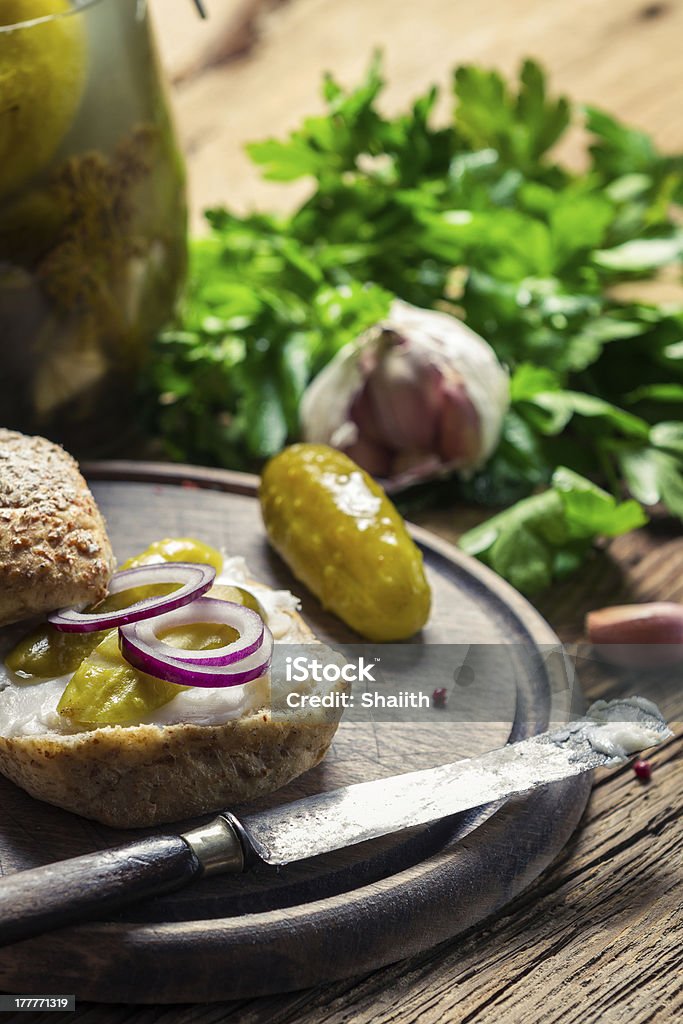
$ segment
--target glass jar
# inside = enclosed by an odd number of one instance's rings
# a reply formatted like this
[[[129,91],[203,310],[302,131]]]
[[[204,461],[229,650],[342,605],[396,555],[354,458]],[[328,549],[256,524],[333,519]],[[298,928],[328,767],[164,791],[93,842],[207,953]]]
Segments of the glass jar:
[[[75,455],[88,456],[121,452],[135,431],[138,381],[151,338],[171,317],[186,268],[186,210],[183,163],[176,144],[144,0],[7,0],[0,7],[0,30],[0,425],[45,435],[65,444]]]

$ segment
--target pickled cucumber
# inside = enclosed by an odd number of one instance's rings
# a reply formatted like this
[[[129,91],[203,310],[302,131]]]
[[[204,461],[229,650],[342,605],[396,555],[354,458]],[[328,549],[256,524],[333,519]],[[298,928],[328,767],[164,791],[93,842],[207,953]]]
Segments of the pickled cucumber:
[[[153,542],[144,552],[127,560],[120,568],[125,569],[162,562],[195,562],[211,565],[219,575],[223,567],[223,558],[218,550],[207,544],[192,538],[166,538],[160,541]]]
[[[80,664],[67,685],[57,707],[58,712],[75,723],[90,726],[123,725],[139,722],[145,717],[166,704],[187,687],[165,681],[140,671],[129,664],[120,652],[118,630],[113,628]],[[194,623],[160,632],[158,638],[175,648],[189,650],[209,650],[225,646],[238,638],[237,632],[226,624]],[[238,588],[215,587],[211,596],[226,599],[220,591],[232,591]]]
[[[233,585],[229,585],[217,584],[212,587],[209,596],[222,600],[244,606],[254,611],[267,623],[267,615],[259,600],[253,594],[241,587]]]
[[[82,662],[104,637],[104,632],[94,632],[79,634],[62,633],[48,623],[44,623],[21,640],[6,657],[5,665],[21,679],[39,681],[44,678],[59,677],[75,671]]]
[[[105,638],[106,631],[79,634],[63,633],[45,622],[21,640],[5,658],[7,667],[21,678],[28,680],[62,676],[74,672]],[[184,561],[211,564],[220,574],[224,560],[218,550],[204,543],[190,538],[167,538],[153,543],[144,551],[125,562],[122,569],[171,561]],[[131,588],[106,598],[90,610],[104,613],[121,609],[147,597],[165,595],[178,588],[175,584],[160,584],[151,586]],[[231,588],[231,595],[215,593],[220,598],[253,607],[256,600],[251,594],[242,599],[237,592],[241,588]],[[263,613],[259,606],[254,609]]]
[[[0,197],[10,193],[32,178],[47,165],[71,125],[82,97],[86,71],[86,41],[81,18],[69,15],[72,7],[70,0],[5,0],[0,7]]]
[[[319,598],[322,604],[359,633],[372,641],[394,641],[408,638],[421,629],[428,619],[432,597],[424,571],[422,555],[408,534],[403,519],[378,484],[343,453],[323,445],[297,444],[286,449],[267,463],[261,479],[260,496],[263,519],[270,541],[297,577]]]
[[[57,707],[58,712],[75,723],[92,726],[121,725],[140,722],[143,718],[170,701],[187,687],[167,682],[137,670],[126,661],[119,649],[118,629],[109,631],[96,647],[82,662],[67,685]],[[177,648],[196,650],[216,649],[235,639],[235,631],[222,625],[197,623],[183,627],[177,627],[161,635],[163,641]]]
[[[39,683],[41,678],[56,677],[73,673],[57,706],[57,711],[75,725],[93,727],[136,724],[170,701],[186,687],[164,681],[136,669],[127,662],[119,650],[118,629],[79,634],[62,633],[46,622],[18,643],[6,659],[6,665],[22,679]],[[215,548],[191,538],[168,538],[153,543],[144,551],[128,560],[122,569],[171,561],[197,562],[212,565],[219,574],[223,566],[223,556]],[[161,632],[158,637],[172,647],[189,650],[208,650],[224,646],[237,639],[238,633],[226,624],[195,623]],[[132,588],[104,599],[92,611],[114,611],[148,597],[167,593],[175,589],[174,583]],[[265,611],[255,596],[240,586],[214,585],[210,592],[212,597],[246,606],[256,611],[266,620]]]

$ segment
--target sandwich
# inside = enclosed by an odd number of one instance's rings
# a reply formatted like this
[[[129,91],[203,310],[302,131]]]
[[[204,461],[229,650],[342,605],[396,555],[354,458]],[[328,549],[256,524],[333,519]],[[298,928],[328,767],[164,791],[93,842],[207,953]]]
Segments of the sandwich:
[[[160,540],[111,577],[113,561],[102,519],[72,459],[47,441],[0,432],[0,467],[4,454],[12,472],[0,468],[0,509],[14,512],[0,519],[3,582],[12,586],[1,594],[4,624],[43,614],[29,631],[16,626],[0,630],[0,771],[34,797],[116,828],[141,827],[193,817],[267,795],[317,764],[326,753],[338,725],[343,702],[298,702],[292,708],[286,698],[291,686],[282,678],[272,653],[281,644],[318,643],[299,614],[297,598],[288,591],[276,591],[253,579],[244,561],[187,538]],[[297,686],[323,695],[342,690],[346,684],[308,681]],[[48,557],[44,555],[47,512],[59,525]],[[8,553],[17,550],[28,570],[23,583]],[[57,488],[58,499],[49,501],[50,485],[36,486],[43,473]],[[70,483],[56,484],[60,472]],[[37,455],[47,468],[36,468]]]

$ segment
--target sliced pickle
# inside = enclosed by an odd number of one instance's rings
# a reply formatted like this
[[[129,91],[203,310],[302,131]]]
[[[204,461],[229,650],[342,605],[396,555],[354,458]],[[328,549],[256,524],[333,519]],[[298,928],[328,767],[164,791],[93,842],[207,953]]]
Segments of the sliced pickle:
[[[142,587],[132,587],[113,595],[108,596],[99,603],[87,609],[89,613],[95,614],[122,610],[140,601],[150,597],[165,596],[180,588],[183,584],[179,582],[150,585]]]
[[[252,593],[241,587],[232,585],[216,584],[207,595],[228,602],[235,603],[248,608],[256,612],[267,623],[266,613],[263,607],[257,598]]]
[[[39,681],[43,678],[59,677],[75,671],[81,663],[101,641],[105,633],[101,632],[74,634],[60,632],[46,622],[21,640],[6,657],[6,666],[22,679]]]
[[[93,651],[106,635],[106,631],[80,634],[64,633],[45,623],[21,640],[6,658],[6,666],[21,678],[27,680],[57,677],[74,672],[85,658]],[[223,560],[216,548],[190,538],[167,538],[150,545],[145,551],[124,563],[121,569],[170,561],[187,561],[209,564],[221,572]],[[117,611],[145,598],[172,593],[180,584],[159,584],[154,586],[132,588],[106,598],[87,610],[95,613]],[[248,603],[234,598],[222,597],[226,600],[234,600],[238,603]]]
[[[113,628],[74,673],[63,694],[57,707],[59,713],[77,724],[97,726],[134,724],[169,702],[187,687],[167,682],[133,668],[123,657],[119,649],[118,630]],[[169,630],[160,638],[175,647],[191,650],[206,650],[224,646],[236,637],[236,632],[229,627],[216,624],[197,623]]]
[[[118,628],[89,633],[64,633],[45,623],[19,642],[7,657],[6,664],[17,675],[27,680],[73,674],[58,704],[57,711],[74,724],[92,727],[135,724],[169,702],[187,687],[167,682],[133,668],[120,654]],[[124,563],[122,569],[168,561],[192,561],[213,565],[219,573],[224,562],[219,552],[210,546],[188,538],[170,538],[151,544],[146,551]],[[235,640],[239,634],[227,625],[212,623],[195,623],[164,631],[158,635],[161,640],[179,649],[202,650],[216,649]],[[160,584],[155,586],[137,587],[106,598],[90,610],[97,613],[118,610],[144,598],[173,592],[175,584]],[[247,590],[239,586],[215,585],[209,593],[212,597],[242,605],[255,611],[266,621],[266,613],[257,598]]]
[[[238,632],[226,624],[214,623],[197,623],[170,628],[157,634],[159,638],[169,645],[179,649],[200,651],[216,649],[234,642],[239,636]]]
[[[106,630],[83,633],[64,633],[47,623],[43,623],[19,642],[6,657],[5,663],[10,670],[24,680],[58,677],[75,671],[84,659],[99,645],[106,635]],[[144,598],[170,593],[177,588],[175,584],[161,584],[154,586],[133,588],[106,598],[88,610],[94,613],[120,610]]]
[[[57,706],[57,712],[75,723],[94,726],[123,725],[139,721],[148,714],[172,700],[183,688],[137,671],[122,656],[119,650],[118,629],[113,629],[81,664],[70,680]]]
[[[158,563],[160,559],[166,562],[182,561],[187,562],[196,562],[214,566],[218,575],[223,569],[223,558],[219,551],[211,546],[192,538],[166,538],[160,541],[154,542],[142,553],[129,559],[120,568],[127,569],[150,564]]]

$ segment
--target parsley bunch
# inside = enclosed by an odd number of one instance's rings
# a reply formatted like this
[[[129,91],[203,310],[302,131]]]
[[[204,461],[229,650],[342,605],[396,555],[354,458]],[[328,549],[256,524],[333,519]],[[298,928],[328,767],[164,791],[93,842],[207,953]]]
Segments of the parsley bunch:
[[[655,277],[665,268],[680,266],[683,238],[679,215],[683,192],[683,157],[662,156],[647,135],[594,108],[582,110],[548,94],[542,69],[530,60],[522,66],[518,84],[508,84],[497,72],[466,65],[454,72],[454,115],[445,127],[433,123],[437,89],[431,89],[404,114],[388,119],[377,104],[383,85],[378,57],[360,87],[347,92],[329,75],[323,84],[326,113],[308,119],[286,139],[251,144],[249,153],[268,179],[284,182],[307,178],[311,196],[288,217],[209,210],[210,235],[193,243],[191,278],[180,327],[163,333],[156,344],[147,384],[154,399],[154,426],[174,458],[250,469],[298,435],[298,404],[307,382],[344,343],[384,316],[394,295],[420,306],[452,310],[488,341],[511,371],[512,402],[499,448],[485,468],[460,486],[464,498],[500,506],[527,499],[506,513],[515,529],[564,515],[564,533],[528,527],[546,551],[532,573],[518,573],[478,536],[464,543],[530,593],[573,565],[589,537],[631,529],[647,519],[640,506],[662,502],[672,515],[683,517],[683,309],[620,299],[618,286]],[[583,120],[589,141],[584,172],[577,173],[555,162],[552,148],[577,120]],[[620,505],[596,485],[600,483],[616,498],[627,490],[633,499]],[[586,487],[602,510],[591,518]]]

